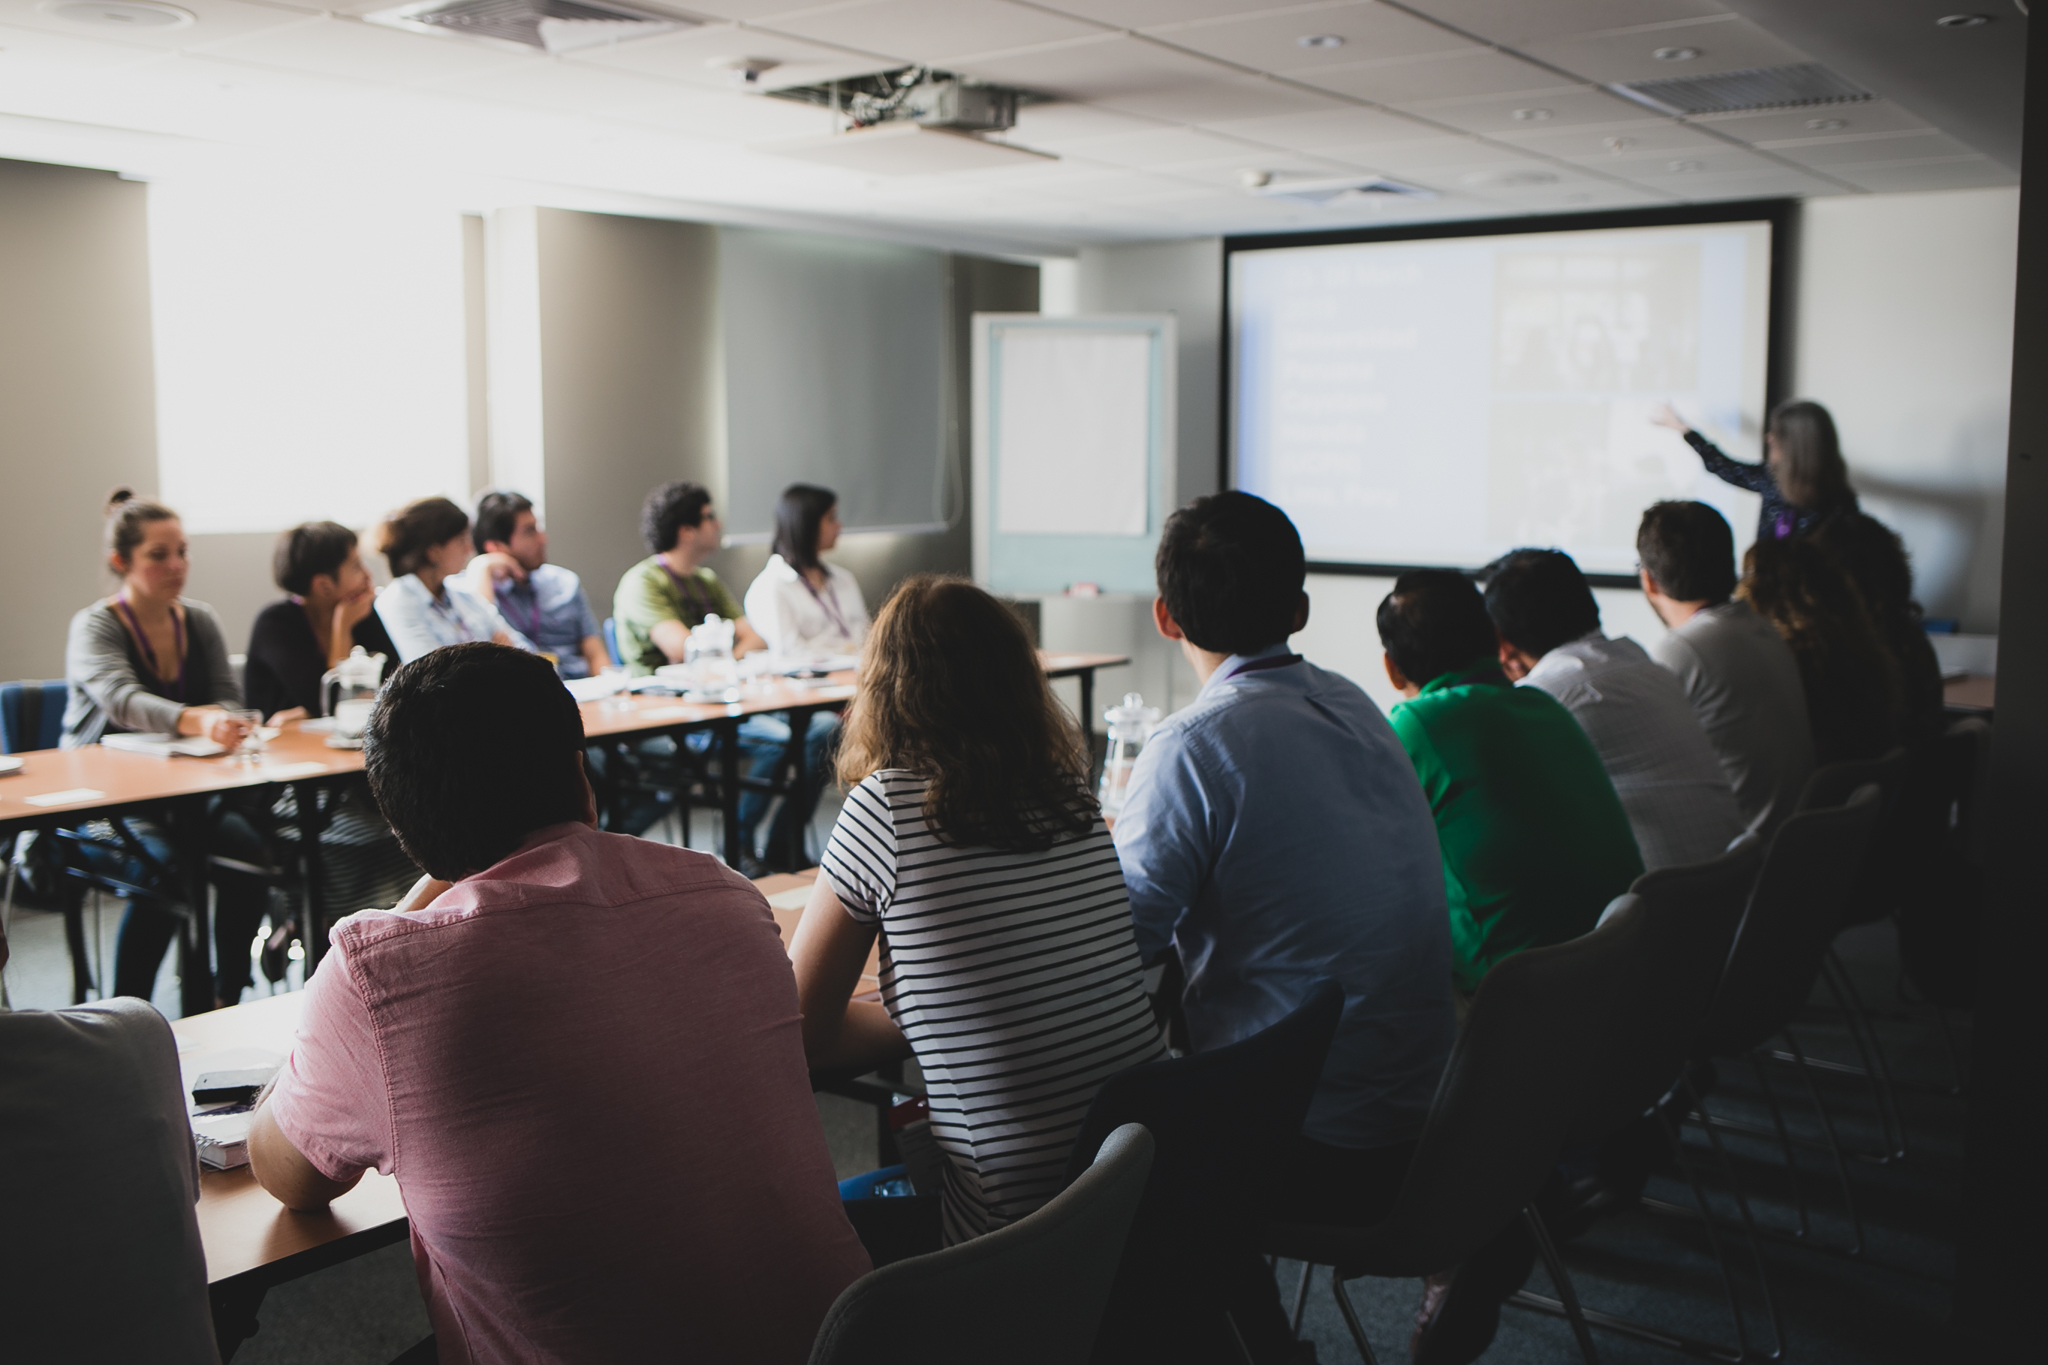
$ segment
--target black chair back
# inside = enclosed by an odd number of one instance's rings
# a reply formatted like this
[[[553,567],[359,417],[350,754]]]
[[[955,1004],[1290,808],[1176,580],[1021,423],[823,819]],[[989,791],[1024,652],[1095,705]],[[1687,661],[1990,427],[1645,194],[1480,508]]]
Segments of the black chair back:
[[[1153,1157],[1153,1140],[1140,1125],[1125,1125],[1108,1136],[1091,1166],[1053,1200],[1015,1223],[945,1250],[892,1263],[863,1276],[839,1295],[820,1327],[810,1358],[811,1365],[950,1365],[961,1360],[986,1365],[1079,1365],[1088,1360],[1130,1225],[1142,1196]]]
[[[1767,854],[1719,988],[1708,1013],[1700,1048],[1708,1055],[1742,1055],[1784,1030],[1804,1004],[1819,973],[1877,829],[1882,810],[1880,789],[1875,783],[1863,785],[1839,808],[1801,810],[1780,827]]]
[[[1517,954],[1494,967],[1482,981],[1452,1053],[1400,1193],[1388,1218],[1367,1230],[1333,1225],[1273,1224],[1263,1238],[1268,1249],[1290,1257],[1335,1266],[1346,1276],[1421,1277],[1464,1263],[1535,1199],[1592,1096],[1605,1090],[1611,1068],[1610,996],[1633,950],[1626,916],[1620,916],[1577,940]]]
[[[1645,874],[1604,914],[1599,931],[1622,939],[1624,958],[1607,988],[1609,1011],[1605,1084],[1596,1089],[1569,1132],[1568,1145],[1577,1147],[1595,1144],[1639,1117],[1667,1093],[1693,1054],[1763,862],[1765,844],[1751,833],[1737,840],[1720,858],[1698,865],[1662,868]]]
[[[1087,1163],[1103,1135],[1127,1123],[1142,1123],[1158,1142],[1151,1179],[1131,1234],[1106,1320],[1098,1359],[1138,1359],[1172,1347],[1170,1338],[1183,1331],[1211,1339],[1229,1329],[1220,1323],[1229,1256],[1248,1248],[1265,1217],[1271,1179],[1305,1120],[1345,1003],[1342,987],[1333,980],[1317,981],[1305,1003],[1256,1035],[1220,1049],[1136,1066],[1109,1079],[1098,1091],[1073,1149],[1069,1172]]]

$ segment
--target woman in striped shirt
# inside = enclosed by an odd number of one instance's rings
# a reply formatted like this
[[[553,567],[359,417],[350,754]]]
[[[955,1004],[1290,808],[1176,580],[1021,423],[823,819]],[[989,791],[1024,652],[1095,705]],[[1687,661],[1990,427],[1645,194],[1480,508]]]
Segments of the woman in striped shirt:
[[[1019,620],[994,598],[963,580],[920,575],[906,581],[883,608],[866,644],[858,692],[849,709],[837,772],[852,789],[829,842],[819,878],[792,945],[808,1057],[813,1068],[859,1071],[914,1052],[927,1082],[933,1139],[948,1157],[940,1210],[943,1241],[949,1245],[1006,1225],[1057,1193],[1074,1138],[1097,1089],[1108,1076],[1166,1053],[1144,993],[1125,890],[1114,846],[1086,785],[1087,762],[1078,728],[1055,700]],[[882,940],[881,1003],[852,999],[876,933]]]

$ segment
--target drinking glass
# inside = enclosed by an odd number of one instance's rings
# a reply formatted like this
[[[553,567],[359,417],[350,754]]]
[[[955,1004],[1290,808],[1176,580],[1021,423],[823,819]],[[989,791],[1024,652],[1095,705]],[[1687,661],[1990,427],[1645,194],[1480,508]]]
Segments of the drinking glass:
[[[260,730],[264,717],[260,711],[243,709],[229,709],[226,714],[243,723],[246,728],[244,735],[234,753],[238,762],[253,764],[259,761],[263,751],[265,742]]]

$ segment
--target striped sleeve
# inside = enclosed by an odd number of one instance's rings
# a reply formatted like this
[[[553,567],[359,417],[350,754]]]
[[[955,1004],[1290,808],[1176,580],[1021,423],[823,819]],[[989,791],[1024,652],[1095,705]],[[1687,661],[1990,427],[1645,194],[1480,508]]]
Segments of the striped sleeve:
[[[849,793],[821,860],[821,872],[848,913],[860,923],[876,923],[890,907],[897,885],[897,839],[887,774],[878,773],[870,775]]]

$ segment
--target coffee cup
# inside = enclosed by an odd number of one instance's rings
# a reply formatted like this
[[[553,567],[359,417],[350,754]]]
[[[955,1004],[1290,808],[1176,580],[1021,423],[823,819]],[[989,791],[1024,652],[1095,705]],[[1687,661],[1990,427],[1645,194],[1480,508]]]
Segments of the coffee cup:
[[[349,738],[360,738],[365,730],[374,706],[374,701],[367,699],[351,699],[339,702],[334,711],[334,733]]]

